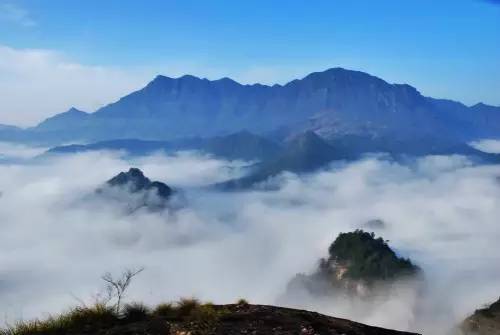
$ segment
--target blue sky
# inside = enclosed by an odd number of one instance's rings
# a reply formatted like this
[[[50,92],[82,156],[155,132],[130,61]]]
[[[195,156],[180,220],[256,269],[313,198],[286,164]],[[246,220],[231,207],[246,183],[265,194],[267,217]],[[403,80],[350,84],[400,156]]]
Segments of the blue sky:
[[[282,83],[310,72],[338,66],[370,72],[391,82],[404,82],[415,86],[426,95],[451,98],[471,105],[480,101],[500,106],[500,1],[474,0],[373,0],[260,1],[184,0],[180,1],[156,0],[143,1],[113,0],[88,0],[79,2],[62,0],[0,0],[0,44],[14,52],[42,51],[50,54],[66,63],[78,64],[86,68],[113,69],[131,81],[127,88],[139,86],[158,73],[175,76],[186,73],[213,78],[229,76],[243,82]],[[90,109],[106,102],[104,97],[93,104],[81,104]]]

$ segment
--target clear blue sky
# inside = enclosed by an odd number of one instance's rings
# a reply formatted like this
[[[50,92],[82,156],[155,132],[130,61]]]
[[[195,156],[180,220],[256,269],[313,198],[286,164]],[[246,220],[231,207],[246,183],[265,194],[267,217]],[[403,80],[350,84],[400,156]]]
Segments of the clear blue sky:
[[[226,0],[178,0],[92,0],[78,1],[56,0],[31,0],[9,1],[0,1],[21,10],[0,21],[0,44],[19,49],[31,48],[54,50],[79,63],[88,65],[111,66],[134,69],[146,67],[169,76],[167,64],[196,64],[189,72],[189,65],[182,69],[195,75],[232,76],[243,81],[259,81],[259,74],[263,82],[283,82],[308,72],[338,66],[366,71],[392,82],[406,82],[419,88],[424,94],[457,99],[469,104],[481,101],[500,106],[500,1],[474,0],[285,0]],[[252,76],[241,74],[253,70]],[[23,22],[12,24],[15,19]]]

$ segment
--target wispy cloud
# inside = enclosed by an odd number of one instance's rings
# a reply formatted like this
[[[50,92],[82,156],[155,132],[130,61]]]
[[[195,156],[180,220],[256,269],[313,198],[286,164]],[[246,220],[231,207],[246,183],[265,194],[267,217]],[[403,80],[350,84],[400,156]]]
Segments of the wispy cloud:
[[[97,66],[90,66],[78,63],[67,58],[62,54],[52,50],[36,49],[14,49],[0,44],[0,91],[3,92],[0,114],[0,123],[9,123],[26,126],[35,124],[41,120],[56,113],[64,111],[73,106],[89,111],[93,111],[97,108],[114,100],[146,84],[148,79],[153,77],[153,73],[146,71]],[[27,95],[31,99],[26,99]]]
[[[32,27],[37,25],[37,22],[33,19],[28,11],[24,8],[12,3],[5,2],[0,4],[0,21],[4,21],[14,23],[26,27]]]

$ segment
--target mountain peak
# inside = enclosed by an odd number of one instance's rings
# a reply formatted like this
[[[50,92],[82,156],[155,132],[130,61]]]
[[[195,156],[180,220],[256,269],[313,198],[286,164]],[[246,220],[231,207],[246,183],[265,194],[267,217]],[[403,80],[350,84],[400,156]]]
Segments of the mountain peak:
[[[287,144],[292,147],[301,148],[307,147],[324,146],[328,146],[324,139],[317,134],[313,130],[310,130],[297,134],[287,140]]]
[[[121,186],[131,184],[135,187],[132,188],[139,190],[142,189],[147,185],[151,183],[151,182],[143,173],[140,169],[136,168],[131,168],[126,172],[121,172],[116,176],[111,179],[106,183],[111,186]]]
[[[78,109],[74,107],[72,107],[67,111],[66,112],[66,113],[77,114],[89,114],[85,112]]]
[[[144,174],[139,168],[131,168],[126,172],[121,172],[117,175],[106,182],[106,187],[103,187],[97,190],[99,194],[120,199],[120,201],[127,201],[128,208],[137,209],[144,207],[148,208],[150,210],[159,210],[167,207],[167,203],[174,191],[167,185],[158,181],[152,181],[144,175]],[[110,190],[124,191],[123,196],[116,197],[116,193]],[[137,195],[141,197],[133,196]]]

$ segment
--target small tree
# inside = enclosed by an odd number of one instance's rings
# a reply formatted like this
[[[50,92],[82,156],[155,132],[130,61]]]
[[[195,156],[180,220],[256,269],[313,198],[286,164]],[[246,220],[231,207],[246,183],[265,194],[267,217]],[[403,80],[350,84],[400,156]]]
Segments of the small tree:
[[[131,282],[133,278],[142,272],[145,268],[141,268],[136,270],[127,269],[117,278],[113,277],[111,273],[106,273],[100,278],[106,282],[106,286],[107,302],[114,300],[116,301],[113,306],[119,314],[121,310],[121,303],[125,295],[125,293]]]

